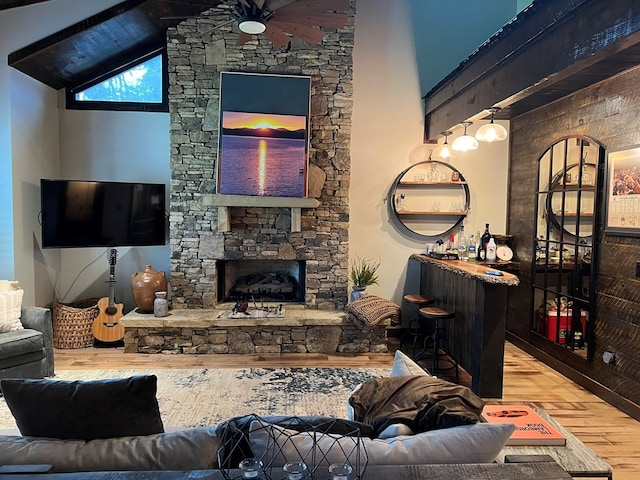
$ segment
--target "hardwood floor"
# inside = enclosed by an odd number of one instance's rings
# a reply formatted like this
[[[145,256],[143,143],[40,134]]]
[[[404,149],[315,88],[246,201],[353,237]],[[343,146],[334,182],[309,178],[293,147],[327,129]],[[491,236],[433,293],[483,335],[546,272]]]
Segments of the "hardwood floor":
[[[640,423],[623,413],[514,346],[507,342],[505,357],[503,400],[515,402],[529,402],[544,409],[581,440],[601,456],[614,468],[614,480],[640,480]],[[383,368],[391,366],[393,356],[388,354],[331,355],[317,354],[219,355],[160,355],[124,354],[122,349],[87,348],[78,350],[55,350],[56,370],[139,368],[144,369],[179,368],[240,368],[263,367],[340,367]]]

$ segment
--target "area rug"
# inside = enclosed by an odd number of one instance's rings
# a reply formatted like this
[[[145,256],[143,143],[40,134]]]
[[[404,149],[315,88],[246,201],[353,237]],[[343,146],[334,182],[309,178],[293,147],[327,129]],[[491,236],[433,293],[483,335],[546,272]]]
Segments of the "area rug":
[[[327,415],[346,419],[347,399],[355,387],[365,380],[389,375],[390,369],[329,368],[253,368],[249,369],[169,369],[147,370],[134,369],[120,370],[63,370],[56,373],[55,380],[91,380],[111,378],[120,378],[143,374],[155,374],[158,378],[158,390],[157,395],[164,427],[190,427],[215,425],[231,417],[253,413],[259,415]],[[4,399],[0,397],[0,429],[16,429],[16,425]]]

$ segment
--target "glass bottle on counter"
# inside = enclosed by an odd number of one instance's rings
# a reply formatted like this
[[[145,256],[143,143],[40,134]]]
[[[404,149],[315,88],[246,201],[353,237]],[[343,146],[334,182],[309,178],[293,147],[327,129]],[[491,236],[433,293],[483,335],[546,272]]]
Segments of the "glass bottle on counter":
[[[457,245],[459,257],[460,260],[467,261],[468,259],[467,243],[467,239],[464,232],[464,225],[461,225],[460,230],[458,237]]]
[[[482,249],[481,255],[485,256],[484,257],[483,260],[486,259],[487,247],[487,243],[488,245],[490,238],[491,240],[491,236],[489,228],[489,223],[485,223],[485,230],[481,238],[481,251]]]
[[[485,257],[486,261],[488,261],[492,262],[496,260],[496,244],[493,236],[491,236],[487,244]]]
[[[480,233],[480,231],[476,231],[476,261],[480,261],[484,260],[484,253],[482,253],[482,243]]]
[[[476,240],[474,234],[471,234],[469,240],[468,239],[467,254],[467,259],[472,261],[476,260]]]

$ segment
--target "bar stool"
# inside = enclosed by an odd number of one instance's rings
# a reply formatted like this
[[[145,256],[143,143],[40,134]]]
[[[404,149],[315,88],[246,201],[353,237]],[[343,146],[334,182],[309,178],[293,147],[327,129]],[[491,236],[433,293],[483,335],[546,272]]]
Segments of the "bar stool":
[[[415,305],[417,309],[415,318],[410,321],[409,330],[406,335],[410,337],[412,341],[412,358],[416,358],[416,351],[418,340],[423,338],[423,345],[424,343],[424,339],[430,332],[426,329],[425,329],[419,313],[419,309],[426,307],[435,303],[435,299],[430,298],[417,294],[408,294],[403,297],[405,302],[411,305]]]
[[[427,352],[426,339],[423,345],[423,351],[414,359],[418,361],[422,355],[432,359],[432,363],[433,375],[438,371],[443,371],[455,369],[455,378],[457,383],[459,379],[457,361],[451,357],[448,346],[448,340],[444,334],[445,330],[440,321],[453,320],[456,314],[437,307],[429,306],[419,309],[419,317],[423,320],[433,323],[433,330],[431,338],[432,342],[432,352]],[[441,362],[449,363],[451,366],[443,368]]]

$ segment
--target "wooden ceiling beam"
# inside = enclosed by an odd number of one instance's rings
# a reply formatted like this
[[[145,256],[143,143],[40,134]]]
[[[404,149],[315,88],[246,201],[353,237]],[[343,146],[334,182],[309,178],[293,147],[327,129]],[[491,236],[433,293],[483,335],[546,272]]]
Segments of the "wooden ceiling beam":
[[[640,51],[640,6],[636,0],[619,0],[605,3],[594,0],[536,0],[532,6],[523,12],[464,62],[425,96],[425,140],[435,140],[441,133],[468,119],[472,120],[485,117],[485,109],[494,106],[503,107],[503,115],[511,118],[623,71],[639,59]]]

